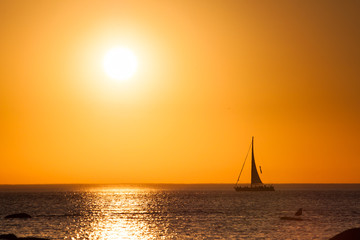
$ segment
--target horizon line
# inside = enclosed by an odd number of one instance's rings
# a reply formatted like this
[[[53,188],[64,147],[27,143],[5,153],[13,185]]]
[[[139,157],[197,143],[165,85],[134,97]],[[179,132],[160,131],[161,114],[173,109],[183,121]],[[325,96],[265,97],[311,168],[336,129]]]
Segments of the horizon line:
[[[13,183],[15,184],[9,183],[3,183],[5,184],[0,183],[0,186],[24,186],[29,185],[27,186],[34,185],[125,185],[129,184],[134,185],[134,184],[143,185],[141,184],[148,185],[200,185],[235,185],[235,183],[175,183],[159,182],[137,183],[125,182],[123,183]],[[263,184],[266,185],[270,185],[274,184],[279,185],[284,185],[288,184],[297,185],[303,184],[302,185],[306,184],[310,185],[315,184],[323,185],[328,184],[328,185],[341,184],[360,184],[360,182],[344,183],[339,182],[327,183],[316,182],[312,183],[273,183]],[[239,183],[239,185],[250,185],[250,183]]]

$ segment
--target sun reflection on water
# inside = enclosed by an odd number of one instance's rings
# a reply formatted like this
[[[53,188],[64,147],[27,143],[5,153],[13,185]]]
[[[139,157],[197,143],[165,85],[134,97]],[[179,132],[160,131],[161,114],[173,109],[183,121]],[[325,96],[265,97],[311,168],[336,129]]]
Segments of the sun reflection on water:
[[[81,215],[86,215],[86,217],[82,217],[75,235],[70,239],[145,239],[162,238],[153,233],[157,226],[148,224],[149,212],[147,208],[152,198],[147,197],[149,194],[147,190],[142,189],[130,188],[126,189],[122,188],[106,188],[104,189],[93,189],[82,196],[81,201]]]

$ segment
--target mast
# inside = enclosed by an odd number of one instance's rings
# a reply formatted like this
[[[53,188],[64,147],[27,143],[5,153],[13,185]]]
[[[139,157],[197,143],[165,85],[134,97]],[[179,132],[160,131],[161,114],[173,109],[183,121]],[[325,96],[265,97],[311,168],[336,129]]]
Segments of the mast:
[[[252,137],[252,160],[251,177],[251,186],[256,185],[261,185],[263,184],[261,180],[257,171],[256,164],[255,165],[254,150],[254,137]]]

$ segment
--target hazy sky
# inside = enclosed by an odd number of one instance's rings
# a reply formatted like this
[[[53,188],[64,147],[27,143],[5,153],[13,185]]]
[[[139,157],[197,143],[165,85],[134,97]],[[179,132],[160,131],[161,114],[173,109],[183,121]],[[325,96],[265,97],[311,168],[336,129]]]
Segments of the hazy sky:
[[[230,183],[235,182],[251,140],[251,136],[255,136],[255,157],[263,172],[261,179],[267,183],[360,183],[360,2],[343,0],[241,1],[59,1],[11,1],[1,0],[0,5],[0,162],[0,184],[37,183],[108,183],[137,182],[187,183]],[[127,46],[138,56],[138,70],[132,79],[122,82],[113,81],[103,71],[103,59],[106,52],[115,46]],[[249,182],[250,164],[247,164],[240,182]]]

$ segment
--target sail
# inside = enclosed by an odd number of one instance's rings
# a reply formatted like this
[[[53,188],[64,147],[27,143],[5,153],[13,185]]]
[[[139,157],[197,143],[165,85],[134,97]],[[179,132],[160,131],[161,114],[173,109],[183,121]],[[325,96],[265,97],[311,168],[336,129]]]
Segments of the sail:
[[[255,165],[254,150],[254,137],[252,137],[252,161],[251,178],[251,185],[258,185],[263,184],[261,180],[257,171],[256,164]]]

